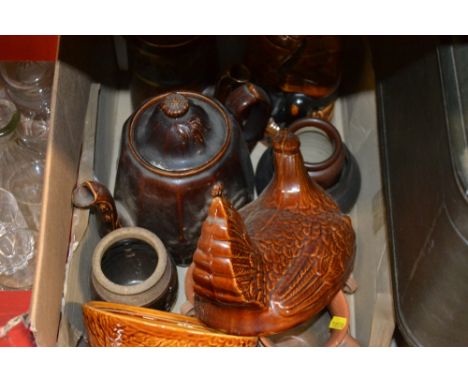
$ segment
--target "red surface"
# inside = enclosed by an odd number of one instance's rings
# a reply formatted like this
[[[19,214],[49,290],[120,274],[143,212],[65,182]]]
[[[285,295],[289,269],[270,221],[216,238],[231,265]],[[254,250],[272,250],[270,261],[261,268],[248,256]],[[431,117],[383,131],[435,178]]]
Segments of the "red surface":
[[[13,318],[28,312],[31,298],[31,291],[0,291],[0,333],[2,327]],[[0,336],[0,347],[11,346],[34,346],[33,336],[22,320],[9,329],[5,336]]]
[[[12,325],[6,333],[5,335],[0,336],[0,347],[30,347],[35,346],[34,340],[32,335],[23,320],[18,320],[15,325]]]
[[[28,312],[31,298],[31,291],[0,291],[0,327],[4,325],[12,318],[21,314]]]
[[[25,60],[48,61],[55,61],[57,58],[58,50],[59,36],[17,35],[12,35],[6,36],[0,36],[0,60]]]

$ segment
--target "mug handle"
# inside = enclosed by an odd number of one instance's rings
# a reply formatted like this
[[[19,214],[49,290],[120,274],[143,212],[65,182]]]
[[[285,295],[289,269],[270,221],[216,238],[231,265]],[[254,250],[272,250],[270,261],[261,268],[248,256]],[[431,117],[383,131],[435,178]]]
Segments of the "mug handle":
[[[245,65],[241,64],[235,64],[230,66],[219,79],[216,84],[214,97],[224,104],[228,96],[233,90],[242,85],[250,82],[251,75],[249,69]]]
[[[268,94],[261,88],[249,82],[234,89],[226,98],[225,105],[233,114],[240,125],[244,138],[247,143],[250,150],[255,146],[256,142],[262,139],[271,114],[271,103]]]

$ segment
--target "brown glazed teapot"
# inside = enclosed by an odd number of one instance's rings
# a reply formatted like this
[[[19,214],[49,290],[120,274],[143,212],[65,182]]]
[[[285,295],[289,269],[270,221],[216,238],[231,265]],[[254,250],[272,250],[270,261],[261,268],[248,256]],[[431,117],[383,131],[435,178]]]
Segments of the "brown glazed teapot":
[[[249,83],[235,89],[225,100],[232,114],[218,101],[196,92],[180,91],[160,95],[147,101],[128,119],[123,130],[114,197],[126,210],[130,219],[134,224],[148,229],[160,237],[177,264],[184,266],[190,264],[201,229],[201,225],[207,214],[212,186],[220,180],[225,186],[225,195],[233,205],[239,208],[252,200],[254,182],[252,165],[242,131],[263,130],[267,124],[270,113],[270,105],[268,97],[264,91]]]

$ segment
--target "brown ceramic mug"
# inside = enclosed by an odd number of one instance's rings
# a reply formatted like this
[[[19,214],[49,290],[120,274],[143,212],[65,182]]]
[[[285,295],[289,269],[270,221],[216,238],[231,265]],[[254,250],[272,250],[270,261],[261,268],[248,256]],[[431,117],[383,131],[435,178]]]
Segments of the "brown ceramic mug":
[[[214,97],[223,103],[224,103],[229,94],[236,88],[251,81],[251,77],[250,72],[248,68],[244,65],[240,64],[236,64],[231,66],[221,75],[216,84]]]

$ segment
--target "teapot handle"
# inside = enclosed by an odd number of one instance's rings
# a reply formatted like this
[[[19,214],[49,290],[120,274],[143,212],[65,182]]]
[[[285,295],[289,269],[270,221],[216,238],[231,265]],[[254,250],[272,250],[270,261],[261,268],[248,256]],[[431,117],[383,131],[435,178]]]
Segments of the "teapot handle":
[[[257,141],[262,139],[271,114],[271,103],[268,95],[263,89],[251,83],[246,83],[234,89],[226,98],[225,105],[233,114],[240,125],[244,138],[248,145],[249,149],[253,149]]]
[[[87,180],[77,186],[74,190],[72,196],[72,202],[75,207],[84,209],[89,208],[93,210],[98,214],[99,220],[99,233],[101,237],[114,230],[122,227],[118,215],[114,201],[108,189],[101,183],[91,180]]]

